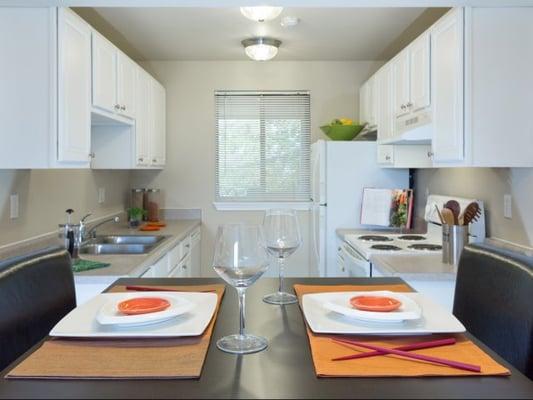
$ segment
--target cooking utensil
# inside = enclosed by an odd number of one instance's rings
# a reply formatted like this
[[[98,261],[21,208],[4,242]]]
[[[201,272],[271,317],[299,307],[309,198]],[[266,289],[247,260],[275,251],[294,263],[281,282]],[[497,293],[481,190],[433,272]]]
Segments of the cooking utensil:
[[[443,208],[441,211],[441,213],[446,225],[455,225],[455,220],[454,216],[453,211],[447,208]]]
[[[336,341],[345,343],[377,351],[383,352],[386,354],[392,354],[403,357],[413,359],[434,363],[447,366],[458,369],[474,372],[481,372],[481,367],[476,365],[469,364],[451,360],[444,359],[436,357],[410,353],[405,351],[377,346],[365,343],[342,339],[336,339]]]
[[[445,220],[444,220],[442,215],[441,212],[436,204],[435,203],[435,207],[438,214],[439,218],[441,222],[441,224],[445,224]]]
[[[463,213],[463,225],[468,225],[473,222],[477,221],[477,220],[481,215],[481,211],[479,206],[477,202],[473,202],[469,204],[468,204]]]
[[[394,348],[395,350],[408,351],[431,348],[456,344],[456,338],[448,338],[444,339],[421,342]],[[369,351],[371,352],[359,353],[353,354],[341,357],[333,358],[332,361],[340,361],[372,357],[387,354],[380,351]],[[335,342],[339,341],[336,339],[331,339]],[[340,343],[346,344],[347,341]]]
[[[129,285],[131,286],[126,286],[126,290],[135,291],[147,291],[168,292],[200,292],[204,293],[211,292],[215,292],[216,290],[214,289],[195,291],[180,290],[161,287],[141,286]]]
[[[459,217],[461,209],[460,208],[460,204],[455,200],[450,200],[445,203],[444,207],[451,210],[453,213],[454,219],[454,223],[455,225],[459,225]]]

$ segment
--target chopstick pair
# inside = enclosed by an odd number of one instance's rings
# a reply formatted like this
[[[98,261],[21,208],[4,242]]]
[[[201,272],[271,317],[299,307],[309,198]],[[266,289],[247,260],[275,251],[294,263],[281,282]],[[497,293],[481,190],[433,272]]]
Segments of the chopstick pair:
[[[135,291],[151,291],[172,292],[200,292],[204,293],[211,292],[216,292],[216,290],[214,289],[198,290],[185,290],[166,288],[154,287],[148,286],[144,286],[128,285],[127,287],[126,285],[126,290]]]
[[[402,346],[395,348],[388,348],[382,347],[347,339],[332,339],[334,342],[366,348],[374,351],[371,352],[361,353],[332,359],[332,361],[337,361],[370,357],[374,356],[391,354],[407,358],[434,363],[472,372],[481,372],[480,366],[429,356],[411,353],[409,351],[455,344],[456,340],[452,338],[417,343],[410,345]]]

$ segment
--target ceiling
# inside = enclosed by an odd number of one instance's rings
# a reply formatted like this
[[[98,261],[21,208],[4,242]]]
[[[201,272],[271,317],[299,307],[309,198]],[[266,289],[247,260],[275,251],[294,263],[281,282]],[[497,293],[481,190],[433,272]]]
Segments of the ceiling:
[[[128,54],[139,60],[247,60],[240,43],[242,39],[257,36],[269,36],[279,39],[283,42],[275,60],[336,60],[341,61],[378,60],[387,59],[387,51],[394,42],[424,12],[425,8],[285,8],[277,20],[261,23],[250,21],[241,15],[239,8],[123,8],[101,7],[92,9],[75,9],[99,30],[98,24],[107,24],[108,37],[120,47],[126,46],[131,50]],[[291,28],[282,28],[280,21],[282,16],[295,16],[301,19],[299,25]]]

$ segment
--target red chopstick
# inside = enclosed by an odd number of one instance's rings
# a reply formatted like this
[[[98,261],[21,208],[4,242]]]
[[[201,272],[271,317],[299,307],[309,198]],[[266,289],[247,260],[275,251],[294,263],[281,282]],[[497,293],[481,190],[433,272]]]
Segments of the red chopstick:
[[[199,290],[190,290],[192,291],[175,289],[166,288],[162,288],[146,286],[142,286],[128,285],[130,286],[126,286],[126,290],[137,291],[153,291],[174,292],[216,292],[216,290],[214,289]]]
[[[387,354],[392,354],[408,358],[439,364],[463,370],[474,372],[481,372],[480,366],[465,363],[429,356],[411,353],[395,349],[376,346],[351,340],[336,339],[336,341],[353,345],[377,351],[383,352]]]
[[[446,338],[437,340],[422,342],[412,344],[398,347],[394,348],[395,350],[406,351],[411,351],[415,350],[431,348],[456,344],[456,338]],[[330,361],[340,361],[356,359],[364,358],[388,354],[381,351],[371,351],[368,352],[353,354],[341,357],[334,358]],[[331,339],[336,342],[347,343],[352,342],[349,340],[345,340]]]

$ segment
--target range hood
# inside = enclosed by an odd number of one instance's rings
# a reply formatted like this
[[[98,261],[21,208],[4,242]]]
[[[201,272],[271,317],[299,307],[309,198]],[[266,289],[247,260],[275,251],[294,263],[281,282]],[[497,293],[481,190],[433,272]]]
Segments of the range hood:
[[[395,127],[397,132],[393,138],[382,141],[382,144],[412,145],[417,144],[425,145],[430,144],[433,136],[433,128],[431,115],[430,111],[421,111],[415,114],[409,114],[397,119]]]

